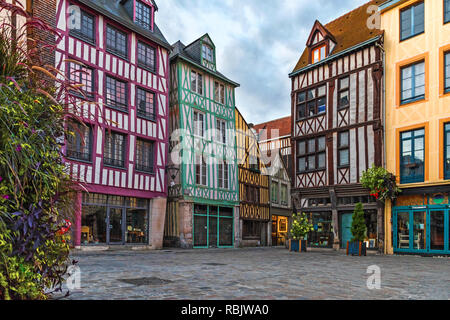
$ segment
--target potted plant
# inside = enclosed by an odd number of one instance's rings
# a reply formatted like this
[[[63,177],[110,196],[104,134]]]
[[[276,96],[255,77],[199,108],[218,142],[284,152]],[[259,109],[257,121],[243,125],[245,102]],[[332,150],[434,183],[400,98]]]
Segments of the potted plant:
[[[363,203],[357,203],[352,218],[351,232],[353,237],[352,236],[352,240],[347,242],[347,255],[355,255],[362,256],[362,255],[366,256],[366,245],[365,241],[367,230],[366,224],[364,216]]]
[[[309,222],[307,217],[305,213],[300,214],[293,214],[293,219],[292,226],[290,232],[292,237],[289,241],[289,245],[290,251],[299,252],[307,252],[307,244],[305,238],[309,232],[313,231],[313,225]]]

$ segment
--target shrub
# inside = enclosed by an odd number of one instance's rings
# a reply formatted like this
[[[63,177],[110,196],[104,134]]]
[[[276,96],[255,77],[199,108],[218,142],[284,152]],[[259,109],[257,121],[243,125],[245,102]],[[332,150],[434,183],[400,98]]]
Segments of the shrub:
[[[294,240],[304,240],[304,239],[309,232],[313,231],[313,224],[309,223],[306,213],[301,213],[303,214],[294,214],[293,216],[293,220],[291,230],[290,232]]]
[[[363,204],[361,203],[357,203],[355,207],[355,211],[353,212],[352,219],[351,231],[353,238],[352,237],[352,242],[361,242],[365,240],[367,232],[367,229],[365,220],[364,215]]]

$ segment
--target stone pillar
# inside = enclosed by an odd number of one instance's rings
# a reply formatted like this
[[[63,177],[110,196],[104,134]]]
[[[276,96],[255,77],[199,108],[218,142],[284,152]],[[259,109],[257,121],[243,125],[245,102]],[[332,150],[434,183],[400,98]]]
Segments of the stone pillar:
[[[340,249],[339,232],[339,222],[338,211],[335,209],[333,209],[332,212],[332,217],[333,237],[333,249],[337,251]]]
[[[242,225],[240,217],[240,206],[235,206],[234,209],[234,247],[237,248],[241,246],[242,240]]]
[[[166,213],[167,198],[153,198],[150,203],[151,225],[151,239],[152,249],[156,249],[159,250],[163,248],[164,229]]]
[[[82,192],[77,192],[75,196],[75,204],[74,202],[75,213],[74,217],[75,217],[73,232],[74,240],[74,244],[75,248],[80,248],[81,246],[81,235],[82,215]]]
[[[267,225],[267,244],[270,248],[272,245],[272,220],[270,220]]]
[[[179,200],[179,226],[180,246],[183,248],[193,248],[193,217],[194,203],[191,201]]]

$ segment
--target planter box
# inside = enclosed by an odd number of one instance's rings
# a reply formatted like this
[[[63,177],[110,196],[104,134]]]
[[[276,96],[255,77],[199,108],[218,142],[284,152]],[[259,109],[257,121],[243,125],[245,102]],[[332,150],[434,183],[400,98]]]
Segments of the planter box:
[[[347,255],[358,256],[366,256],[366,250],[367,250],[365,242],[352,242],[348,241],[347,244]]]
[[[293,252],[307,252],[307,241],[305,240],[294,240],[290,239],[289,242],[289,250]]]

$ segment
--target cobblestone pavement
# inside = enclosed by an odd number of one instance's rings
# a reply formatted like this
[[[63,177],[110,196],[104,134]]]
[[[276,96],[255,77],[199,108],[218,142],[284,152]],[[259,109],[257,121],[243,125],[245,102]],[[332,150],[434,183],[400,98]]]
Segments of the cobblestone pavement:
[[[75,252],[71,256],[77,260],[81,271],[81,289],[73,291],[68,299],[88,299],[101,300],[130,299],[134,300],[143,299],[219,299],[245,300],[251,299],[373,299],[450,299],[450,258],[438,258],[411,256],[389,256],[373,255],[365,257],[349,257],[341,253],[333,252],[324,252],[292,253],[283,248],[251,248],[253,249],[175,250],[137,252],[133,251]],[[375,264],[381,268],[381,290],[368,290],[366,283],[368,278],[367,267]]]

